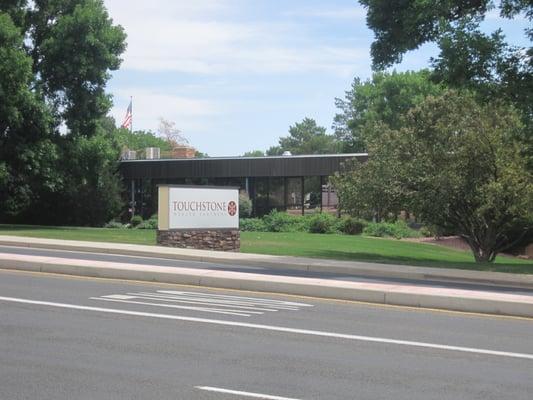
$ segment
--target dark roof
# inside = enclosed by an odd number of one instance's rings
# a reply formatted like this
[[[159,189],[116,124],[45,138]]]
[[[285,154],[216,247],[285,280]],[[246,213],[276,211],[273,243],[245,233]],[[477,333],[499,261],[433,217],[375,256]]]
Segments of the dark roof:
[[[348,159],[356,158],[361,161],[365,161],[368,157],[366,153],[346,154],[301,155],[260,157],[224,157],[180,159],[134,160],[123,160],[120,164],[121,174],[127,179],[138,179],[142,178],[159,179],[188,178],[225,178],[283,176],[330,176],[340,169],[341,164]]]

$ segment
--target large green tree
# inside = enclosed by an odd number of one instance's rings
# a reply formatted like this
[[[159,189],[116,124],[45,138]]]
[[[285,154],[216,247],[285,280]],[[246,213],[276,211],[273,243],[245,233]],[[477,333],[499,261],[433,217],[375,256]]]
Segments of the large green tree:
[[[409,109],[423,101],[426,96],[435,95],[443,91],[442,85],[435,84],[430,79],[430,71],[423,70],[416,72],[389,73],[381,72],[375,73],[371,79],[365,81],[355,78],[350,90],[346,91],[344,99],[336,98],[335,103],[340,112],[335,116],[333,125],[337,139],[342,142],[343,152],[364,152],[368,150],[368,135],[378,133],[373,127],[378,122],[394,129],[400,128],[402,121],[401,116],[406,114]]]
[[[362,190],[357,185],[367,185],[370,192],[380,192],[383,182],[390,183],[385,194],[401,200],[403,207],[415,212],[418,218],[430,225],[459,234],[468,242],[477,261],[492,262],[497,254],[512,246],[533,228],[533,176],[526,166],[526,160],[521,154],[520,143],[513,139],[514,133],[523,127],[517,111],[497,100],[480,104],[474,95],[450,91],[438,97],[431,96],[408,113],[401,128],[393,129],[383,125],[381,135],[376,135],[371,144],[370,162],[364,168],[368,169],[368,176],[375,176],[375,183],[356,172],[339,177],[343,184],[338,186]]]
[[[274,146],[267,150],[267,155],[281,155],[283,152],[288,151],[295,155],[302,154],[319,154],[338,153],[340,150],[340,146],[335,137],[326,133],[326,128],[319,126],[314,119],[309,118],[305,118],[301,121],[289,127],[289,136],[279,138],[279,146]]]
[[[110,96],[105,93],[105,86],[111,71],[117,69],[120,63],[120,54],[125,50],[125,35],[122,28],[113,24],[101,0],[5,0],[0,3],[0,219],[17,219],[24,222],[31,214],[33,223],[44,221],[55,215],[58,219],[50,222],[60,223],[68,220],[77,223],[69,217],[77,186],[86,184],[99,185],[106,179],[110,188],[119,185],[115,152],[104,151],[101,145],[95,145],[92,150],[113,158],[92,168],[80,168],[76,174],[72,167],[80,153],[75,149],[91,147],[82,142],[101,135],[106,124],[104,118],[111,105]],[[106,204],[104,197],[114,191],[105,189],[99,190],[94,185],[92,192],[94,197],[86,196],[83,203],[77,203],[78,208],[90,207],[89,202]],[[65,126],[67,131],[60,133],[60,126]],[[36,209],[51,211],[37,213]]]
[[[466,34],[475,33],[478,37],[480,47],[490,42],[494,39],[491,35],[480,35],[476,28],[488,12],[496,8],[501,17],[511,19],[521,14],[531,21],[533,17],[533,3],[528,0],[501,0],[496,2],[492,0],[454,0],[432,1],[406,0],[399,1],[379,0],[358,0],[368,9],[367,16],[367,24],[374,31],[376,39],[372,45],[371,50],[374,66],[379,70],[401,61],[403,54],[410,50],[416,49],[426,42],[440,42],[453,31],[462,31]],[[469,59],[463,59],[470,62],[463,67],[475,66],[478,61],[474,55]],[[533,41],[533,29],[529,28],[524,33]],[[522,49],[531,55],[532,47]],[[464,25],[470,21],[469,27]]]
[[[530,157],[530,168],[533,168],[533,46],[522,46],[508,42],[500,29],[490,33],[484,32],[480,25],[489,12],[498,12],[501,17],[506,19],[523,18],[530,22],[533,20],[533,2],[529,0],[460,0],[430,1],[408,0],[397,1],[381,0],[359,0],[368,8],[367,24],[374,32],[376,38],[372,45],[371,51],[374,67],[379,70],[399,62],[407,51],[416,49],[425,43],[435,42],[441,50],[438,56],[430,61],[434,69],[432,78],[449,86],[474,90],[484,101],[498,97],[513,104],[520,112],[524,127],[521,131],[516,133],[518,139],[522,141],[524,148],[524,155]],[[533,42],[533,30],[531,23],[524,33],[529,42]]]
[[[33,69],[36,87],[40,88],[48,102],[53,105],[57,117],[66,124],[71,134],[89,136],[96,133],[98,121],[106,115],[112,105],[110,96],[105,93],[105,86],[110,76],[110,71],[118,69],[121,61],[120,56],[125,49],[125,34],[122,27],[114,25],[105,8],[102,0],[34,0],[33,5],[27,7],[25,27],[27,51],[33,60]]]
[[[22,30],[17,27],[9,14],[0,12],[0,218],[11,218],[27,208],[44,192],[56,190],[61,185],[61,179],[56,167],[58,149],[54,142],[53,119],[49,107],[41,101],[38,94],[30,88],[33,79],[31,58],[25,53]]]

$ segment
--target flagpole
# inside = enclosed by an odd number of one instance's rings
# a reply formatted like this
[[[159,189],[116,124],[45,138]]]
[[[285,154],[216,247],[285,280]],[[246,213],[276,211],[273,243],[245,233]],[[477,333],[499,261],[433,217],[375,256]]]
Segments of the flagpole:
[[[130,96],[131,112],[131,116],[130,133],[134,132],[133,131],[133,109],[132,100],[132,96]]]

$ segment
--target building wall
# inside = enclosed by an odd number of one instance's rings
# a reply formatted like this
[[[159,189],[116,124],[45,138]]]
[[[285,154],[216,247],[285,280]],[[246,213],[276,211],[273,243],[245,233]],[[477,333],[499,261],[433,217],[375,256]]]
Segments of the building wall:
[[[336,154],[326,155],[250,158],[245,157],[166,160],[126,160],[121,163],[120,170],[128,187],[130,206],[136,213],[147,217],[157,211],[157,184],[233,186],[247,192],[253,204],[253,215],[260,216],[268,213],[273,209],[286,211],[295,214],[304,214],[322,211],[336,212],[338,200],[335,194],[328,185],[328,177],[341,169],[344,161],[355,158],[361,162],[367,161],[367,154]]]

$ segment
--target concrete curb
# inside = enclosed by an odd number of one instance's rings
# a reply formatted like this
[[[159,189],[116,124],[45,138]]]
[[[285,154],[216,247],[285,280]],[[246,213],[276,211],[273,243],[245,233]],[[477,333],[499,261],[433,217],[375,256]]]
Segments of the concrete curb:
[[[363,262],[340,261],[297,257],[239,253],[174,248],[155,246],[48,239],[0,235],[0,245],[97,253],[196,261],[222,264],[241,265],[338,274],[363,277],[396,278],[426,281],[437,281],[501,286],[533,289],[533,275],[463,270],[459,269],[431,268]]]
[[[481,313],[517,316],[533,318],[533,296],[442,288],[339,281],[331,280],[256,274],[214,270],[200,270],[188,268],[173,268],[122,263],[21,255],[0,254],[0,268],[8,270],[16,270],[51,273],[80,276],[142,281],[257,291],[335,299],[361,301],[374,303]]]

